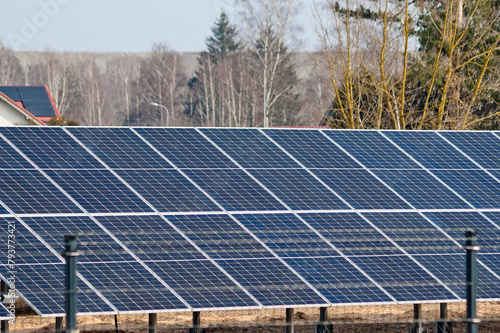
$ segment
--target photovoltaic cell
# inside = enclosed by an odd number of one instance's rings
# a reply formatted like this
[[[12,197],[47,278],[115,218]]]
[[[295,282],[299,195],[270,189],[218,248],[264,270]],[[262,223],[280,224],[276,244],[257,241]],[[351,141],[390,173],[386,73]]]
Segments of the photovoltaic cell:
[[[220,211],[220,208],[213,202],[177,170],[164,170],[116,170],[117,174],[121,177],[152,205],[161,212],[191,212],[196,211],[200,212],[215,211]]]
[[[454,295],[423,269],[419,266],[406,255],[398,256],[382,256],[360,257],[352,257],[353,262],[357,265],[377,282],[395,298],[399,301],[413,301],[422,300],[433,301],[458,299]]]
[[[431,175],[427,171],[421,170],[374,170],[373,172],[383,181],[395,190],[404,198],[417,209],[450,209],[471,208],[468,204],[461,199],[450,190],[440,183]]]
[[[13,148],[5,141],[2,138],[0,141],[0,169],[10,169],[31,168],[35,168]]]
[[[287,155],[282,150],[266,137],[257,129],[220,129],[214,128],[212,129],[201,129],[201,131],[228,154],[238,163],[245,168],[299,168],[300,166]]]
[[[324,131],[327,135],[340,145],[362,164],[369,169],[421,169],[421,167],[402,152],[388,140],[381,135],[376,131],[355,130],[351,131]]]
[[[80,243],[79,248],[80,255],[78,257],[78,262],[125,261],[136,260],[129,254],[89,217],[85,216],[72,216],[68,217],[23,217],[23,221],[38,235],[60,254],[64,251],[64,235],[77,234]]]
[[[173,216],[168,216],[168,219],[183,232],[198,246],[210,256],[215,259],[228,259],[255,258],[274,257],[271,253],[248,233],[248,232],[227,215],[177,215]]]
[[[160,168],[174,168],[140,138],[128,128],[103,128],[67,127],[71,133],[110,167],[114,169],[120,169],[133,168],[137,169]]]
[[[255,214],[233,215],[242,223],[271,249],[281,257],[292,257],[333,256],[338,255],[338,252],[334,249],[297,217],[293,214]]]
[[[154,262],[146,263],[194,309],[203,309],[229,307],[256,307],[259,305],[254,301],[235,283],[212,263],[206,260],[205,261],[196,260],[196,261]]]
[[[265,306],[296,306],[312,304],[320,305],[327,303],[306,284],[302,281],[277,259],[252,259],[248,260],[226,260],[217,262],[246,289],[260,302]]]
[[[407,209],[411,207],[366,170],[344,169],[346,170],[318,169],[312,171],[324,182],[340,196],[356,209]]]
[[[384,131],[383,133],[390,139],[417,160],[425,167],[431,169],[479,169],[476,165],[443,139],[435,132],[430,131]]]
[[[446,237],[445,234],[434,226],[423,216],[416,212],[364,212],[361,214],[365,217],[410,254],[458,253],[463,253],[462,248],[451,240]]]
[[[500,183],[485,172],[481,170],[433,170],[433,173],[459,194],[475,208],[491,209],[496,209],[500,208]]]
[[[69,199],[55,186],[39,172],[35,170],[0,170],[0,199],[15,213],[21,214],[46,213],[77,213],[82,211]]]
[[[183,303],[156,278],[140,264],[136,262],[108,262],[104,263],[83,263],[78,265],[78,271],[121,312],[151,311],[172,310],[176,310],[180,311],[189,309]]]
[[[300,213],[299,215],[338,249],[347,255],[369,255],[392,254],[400,254],[404,253],[388,240],[359,215],[355,213]]]
[[[75,200],[90,213],[106,213],[129,212],[153,212],[148,206],[108,170],[46,170],[47,174],[56,182]]]
[[[452,237],[461,245],[465,245],[465,231],[471,229],[475,230],[478,234],[478,244],[481,248],[481,251],[490,252],[490,251],[499,252],[498,246],[500,239],[500,229],[494,224],[489,221],[478,212],[426,212],[425,215]],[[496,218],[500,217],[497,213],[485,213],[485,215],[495,221]]]
[[[10,312],[6,307],[4,304],[0,304],[0,320],[8,320],[13,318]]]
[[[28,300],[38,313],[44,315],[54,315],[65,316],[65,311],[64,307],[65,301],[65,264],[59,264],[29,265],[18,265],[16,268],[16,288],[23,298]],[[80,282],[78,285],[77,310],[79,314],[90,313],[100,314],[104,312],[114,313],[115,311],[100,298],[96,293]],[[0,266],[0,274],[7,278],[11,274],[6,266]]]
[[[43,169],[87,168],[105,168],[81,146],[74,141],[61,127],[1,127],[0,132],[15,145],[32,161],[39,167]]]
[[[118,216],[100,216],[95,218],[120,241],[126,244],[127,248],[142,260],[156,261],[175,260],[185,260],[206,259],[203,255],[161,217],[156,215],[122,215]]]
[[[180,168],[236,168],[237,166],[204,137],[193,128],[136,128],[137,132],[149,142],[175,165]]]
[[[329,189],[305,170],[297,169],[256,169],[248,171],[256,178],[286,204],[292,209],[297,210],[324,210],[349,209],[349,207],[343,202]]]
[[[0,265],[4,265],[8,268],[15,271],[15,266],[25,264],[38,264],[61,263],[61,259],[59,258],[44,244],[32,233],[26,228],[15,217],[5,217],[0,219],[0,250]]]
[[[234,211],[285,210],[284,206],[249,176],[243,170],[237,169],[216,169],[212,170],[185,170],[186,175],[192,179],[196,183],[228,211]]]
[[[368,302],[392,302],[392,300],[383,290],[378,287],[344,258],[340,257],[334,257],[314,258],[289,258],[284,260],[333,304],[367,303]]]
[[[490,169],[500,169],[500,139],[491,132],[487,131],[440,131],[439,133],[476,162],[480,164],[483,168]]]
[[[460,254],[450,255],[434,255],[414,256],[420,263],[463,299],[466,299],[466,286],[465,253]],[[500,298],[500,280],[487,270],[481,265],[481,264],[477,264],[478,286],[478,298]]]
[[[272,129],[265,129],[264,132],[305,166],[309,168],[362,168],[359,164],[340,149],[334,145],[331,141],[317,130]]]

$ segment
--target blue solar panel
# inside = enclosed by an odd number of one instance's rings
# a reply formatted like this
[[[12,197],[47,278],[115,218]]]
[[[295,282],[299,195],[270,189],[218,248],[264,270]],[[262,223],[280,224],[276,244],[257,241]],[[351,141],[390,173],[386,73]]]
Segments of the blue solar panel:
[[[237,168],[235,164],[193,128],[136,128],[137,132],[149,142],[175,165],[180,168]]]
[[[301,213],[300,216],[338,249],[347,255],[364,255],[397,254],[403,254],[400,250],[367,222],[359,215],[355,213]]]
[[[322,305],[320,304],[327,304],[317,293],[295,275],[282,263],[276,259],[251,259],[247,260],[229,260],[219,261],[217,262],[261,303],[265,306],[298,306],[312,304]]]
[[[242,170],[236,169],[219,169],[217,170],[185,170],[186,175],[193,180],[214,199],[226,209],[232,211],[285,210],[284,206]]]
[[[371,302],[392,302],[392,300],[382,289],[378,287],[344,258],[340,257],[327,257],[325,258],[292,258],[284,260],[332,303],[337,304],[364,303]]]
[[[4,140],[0,140],[0,169],[8,169],[31,168],[35,168],[25,159],[13,148]]]
[[[437,180],[424,170],[374,170],[373,172],[383,181],[395,190],[405,199],[417,209],[448,209],[471,208],[468,204],[461,199],[450,190],[438,182]]]
[[[414,256],[420,263],[439,279],[442,281],[463,299],[465,299],[466,283],[466,271],[465,267],[466,263],[465,254],[457,255],[436,255]],[[480,264],[477,265],[478,285],[477,283],[478,292],[477,296],[484,299],[491,298],[500,298],[500,280],[487,270]]]
[[[121,177],[160,212],[191,212],[196,211],[200,212],[215,211],[221,211],[215,203],[214,203],[194,185],[190,182],[177,170],[118,170],[117,174]]]
[[[55,181],[74,199],[89,212],[93,213],[142,212],[152,212],[152,210],[129,189],[114,176],[110,171],[104,170],[46,170],[47,174]]]
[[[100,228],[90,217],[84,216],[72,216],[70,217],[24,217],[23,220],[31,229],[59,253],[64,252],[64,235],[77,234],[80,244],[79,248],[80,254],[77,262],[121,261],[127,261],[134,260],[132,256],[124,251],[125,250]]]
[[[446,253],[462,253],[462,244],[459,246],[451,240],[446,237],[445,234],[434,226],[420,214],[415,212],[365,212],[361,214],[365,217],[406,251],[411,254]]]
[[[394,297],[397,301],[428,301],[449,300],[458,299],[437,280],[419,266],[406,255],[398,256],[382,256],[360,257],[353,257],[352,260],[357,265],[377,282]]]
[[[304,130],[282,129],[272,129],[263,131],[270,137],[305,166],[309,168],[362,168],[359,164],[340,149],[335,146],[331,141],[320,132],[316,130]]]
[[[238,163],[245,168],[296,168],[301,167],[297,163],[267,138],[257,129],[201,129],[201,131],[229,155]]]
[[[297,210],[324,210],[349,209],[349,207],[330,190],[307,171],[298,169],[255,169],[248,171],[256,178],[286,204],[292,209]]]
[[[178,227],[182,231],[198,246],[211,257],[215,259],[228,259],[255,258],[274,257],[271,253],[248,233],[248,232],[227,215],[174,215],[167,218]]]
[[[174,168],[140,138],[128,128],[98,128],[68,127],[68,130],[111,168],[116,169],[124,169],[128,168],[137,169],[160,168]]]
[[[326,256],[334,256],[339,254],[333,248],[312,230],[305,225],[300,219],[293,214],[247,214],[243,215],[233,215],[270,248],[281,257]]]
[[[83,263],[78,265],[78,271],[107,299],[121,312],[134,312],[141,311],[148,312],[166,310],[176,310],[180,311],[189,309],[173,293],[139,263],[135,262],[106,262],[102,263]]]
[[[82,211],[72,202],[55,186],[46,178],[42,174],[35,170],[0,170],[0,200],[15,213],[21,214],[24,213],[28,214],[39,213],[77,213]]]
[[[158,262],[147,264],[194,309],[204,309],[230,307],[255,307],[260,306],[238,286],[225,275],[211,262],[198,260],[194,261]]]
[[[365,170],[343,170],[317,169],[312,171],[340,196],[356,209],[406,209],[411,207],[395,194],[381,182]]]
[[[0,86],[0,92],[1,92],[11,99],[15,101],[20,101],[21,99],[18,89],[14,86]]]
[[[439,136],[436,132],[427,131],[384,131],[383,133],[390,139],[413,157],[425,167],[431,169],[477,169],[478,167],[452,146]]]
[[[17,88],[21,97],[21,98],[26,99],[48,99],[48,97],[46,89],[44,86],[18,86]]]
[[[61,316],[65,315],[65,311],[64,307],[66,294],[65,291],[65,264],[59,264],[29,265],[18,265],[16,268],[16,282],[15,286],[21,297],[29,301],[30,306],[37,312],[42,315],[57,315]],[[110,306],[93,291],[88,288],[83,282],[78,283],[77,311],[81,314],[90,313],[102,314],[115,312]],[[11,274],[7,266],[0,266],[0,273],[5,277]]]
[[[443,131],[438,132],[484,168],[489,169],[500,169],[500,139],[491,132],[485,131],[477,131],[473,132],[469,131]]]
[[[0,265],[5,265],[11,268],[10,265],[35,264],[61,263],[61,259],[39,240],[28,229],[24,227],[20,221],[13,217],[6,217],[4,218],[0,218],[0,232],[3,237],[0,237]]]
[[[46,97],[45,99],[29,99],[23,98],[22,102],[25,109],[29,111],[33,115],[37,117],[53,117],[56,115],[54,109],[50,100]]]
[[[32,161],[41,168],[57,169],[70,168],[102,168],[104,167],[82,147],[75,142],[61,127],[2,127],[0,131],[8,139],[13,143]]]
[[[12,319],[14,318],[14,314],[10,314],[12,313],[8,310],[4,304],[0,304],[0,320],[7,320]],[[11,304],[7,305],[10,306],[10,305]]]
[[[469,229],[475,230],[478,234],[478,244],[481,248],[481,251],[491,252],[489,251],[497,252],[500,239],[500,228],[489,221],[479,213],[475,212],[433,212],[431,213],[423,213],[428,217],[437,225],[458,242],[463,245],[465,242],[465,231]],[[485,215],[495,221],[500,216],[496,213],[485,213]]]
[[[382,169],[420,169],[421,167],[384,137],[376,131],[354,130],[352,131],[323,131],[330,137],[347,151],[355,158],[367,168]]]
[[[118,216],[100,216],[95,218],[120,241],[126,244],[127,248],[142,260],[154,261],[175,260],[186,260],[205,259],[205,257],[179,233],[165,221],[162,217],[154,215],[122,215]]]
[[[441,179],[474,207],[477,208],[489,209],[491,208],[496,209],[500,208],[500,183],[485,172],[481,170],[434,170],[433,173]],[[500,173],[495,175],[500,177]]]

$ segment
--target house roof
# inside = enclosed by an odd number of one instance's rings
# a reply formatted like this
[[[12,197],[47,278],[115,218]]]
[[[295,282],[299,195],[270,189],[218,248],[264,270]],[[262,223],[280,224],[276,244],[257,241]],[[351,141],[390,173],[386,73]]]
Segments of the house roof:
[[[0,99],[8,104],[14,109],[25,115],[27,119],[32,119],[36,124],[41,125],[46,125],[46,122],[44,122],[37,117],[32,114],[23,107],[22,106],[20,102],[16,102],[0,91]]]
[[[18,105],[26,110],[40,121],[46,124],[51,118],[55,117],[60,118],[60,114],[48,89],[46,86],[0,86],[0,92],[4,94]]]

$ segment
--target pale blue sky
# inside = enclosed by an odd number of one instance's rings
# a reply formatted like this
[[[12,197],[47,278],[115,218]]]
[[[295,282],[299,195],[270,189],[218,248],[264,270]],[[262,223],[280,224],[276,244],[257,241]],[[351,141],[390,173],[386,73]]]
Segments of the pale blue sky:
[[[150,50],[153,42],[166,42],[172,49],[183,52],[196,52],[205,49],[205,40],[210,34],[210,28],[219,15],[222,7],[229,15],[234,23],[237,18],[237,11],[232,0],[0,0],[0,39],[4,45],[17,51],[32,50],[120,52],[144,52]],[[305,30],[303,36],[309,46],[315,44],[311,26],[309,0],[304,0],[303,10],[299,19]]]

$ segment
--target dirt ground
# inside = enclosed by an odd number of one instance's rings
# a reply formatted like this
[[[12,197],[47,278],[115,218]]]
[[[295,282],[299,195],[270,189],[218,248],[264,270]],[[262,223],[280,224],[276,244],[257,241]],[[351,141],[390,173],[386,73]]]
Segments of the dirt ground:
[[[413,305],[386,305],[382,306],[345,306],[328,308],[328,319],[332,324],[333,332],[337,333],[358,332],[362,333],[375,332],[402,332],[407,333],[413,319]],[[248,310],[201,312],[201,325],[207,328],[205,332],[284,332],[285,316],[285,309],[273,310]],[[10,331],[17,332],[54,332],[55,326],[55,318],[41,318],[25,305],[20,304],[17,309],[17,314],[15,325],[10,325]],[[478,307],[478,316],[483,319],[478,332],[500,332],[500,302],[479,302]],[[158,332],[186,332],[186,328],[192,323],[192,313],[160,313],[158,317]],[[78,321],[79,331],[90,332],[116,332],[114,316],[79,316]],[[295,332],[314,332],[315,323],[319,318],[319,308],[295,308]],[[148,317],[145,313],[138,315],[118,315],[118,332],[147,332]],[[448,317],[454,320],[454,333],[465,332],[465,324],[459,320],[465,317],[465,303],[449,303],[448,308]],[[422,304],[422,311],[425,326],[429,333],[433,333],[436,319],[439,318],[439,304]]]

